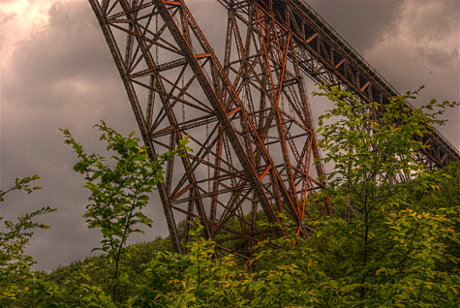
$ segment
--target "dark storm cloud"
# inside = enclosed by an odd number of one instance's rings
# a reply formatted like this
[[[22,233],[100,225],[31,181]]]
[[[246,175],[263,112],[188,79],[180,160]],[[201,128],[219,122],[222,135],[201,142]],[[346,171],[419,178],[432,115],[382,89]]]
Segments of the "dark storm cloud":
[[[71,149],[64,144],[58,128],[68,128],[91,151],[101,150],[96,131],[90,127],[103,118],[111,126],[125,133],[137,129],[123,86],[90,6],[85,2],[73,2],[55,6],[50,9],[50,22],[45,28],[37,30],[17,45],[11,60],[2,68],[1,153],[0,169],[2,189],[15,178],[38,173],[44,178],[39,183],[45,188],[31,196],[15,194],[2,207],[0,214],[10,216],[44,205],[55,207],[59,211],[42,220],[52,225],[52,229],[38,233],[29,250],[40,262],[38,268],[50,270],[54,267],[88,255],[98,242],[97,232],[88,231],[81,217],[87,200],[82,178],[71,169],[75,159]],[[351,0],[336,1],[314,0],[308,2],[346,39],[395,86],[401,90],[414,89],[423,83],[427,85],[426,97],[437,97],[441,99],[458,99],[458,44],[452,43],[451,32],[458,34],[458,1],[414,0],[357,1]],[[223,54],[226,13],[215,0],[189,0],[188,5],[218,55]],[[167,234],[159,200],[155,199],[146,212],[155,220],[154,229],[136,240],[149,240],[156,234]],[[451,141],[458,144],[458,112],[450,112],[451,123],[444,131]],[[320,113],[319,105],[315,97],[311,101],[316,114]]]
[[[419,6],[414,7],[414,5],[406,7],[406,12],[404,12],[411,22],[406,25],[406,30],[412,37],[417,39],[417,41],[423,43],[418,45],[416,51],[425,57],[433,65],[444,65],[450,62],[454,59],[459,59],[458,47],[460,19],[460,2],[456,0],[446,0],[437,3],[424,0],[420,0]],[[456,45],[446,46],[446,42],[449,42],[450,38],[456,39]]]
[[[11,65],[7,69],[8,79],[4,81],[4,97],[8,100],[22,100],[20,106],[22,107],[34,105],[56,105],[54,101],[42,100],[38,103],[37,91],[42,95],[60,95],[59,91],[67,88],[72,91],[85,90],[91,90],[100,85],[108,86],[107,82],[111,83],[115,79],[113,75],[114,71],[113,65],[107,55],[107,48],[103,43],[97,22],[89,17],[91,12],[86,3],[73,3],[75,4],[55,5],[50,10],[50,22],[45,29],[20,42],[15,51]],[[21,97],[16,96],[18,92],[22,92]],[[69,102],[63,101],[58,106]]]
[[[77,138],[92,151],[101,150],[96,130],[90,128],[101,119],[106,120],[109,125],[125,133],[137,128],[120,79],[112,61],[98,24],[88,4],[83,2],[52,6],[50,13],[50,22],[46,27],[18,43],[11,60],[2,72],[2,100],[1,175],[2,188],[7,187],[16,178],[38,173],[42,176],[40,184],[44,189],[29,196],[22,194],[14,194],[8,197],[6,204],[2,204],[2,216],[12,217],[47,204],[58,209],[57,213],[43,218],[53,228],[38,232],[28,251],[39,260],[38,269],[48,269],[88,255],[98,242],[98,234],[87,230],[82,218],[87,192],[81,188],[83,181],[80,175],[73,173],[72,168],[75,158],[70,148],[64,144],[62,134],[58,132],[58,128],[69,128]],[[161,209],[150,207],[147,211],[155,220],[157,229],[153,232],[158,235],[164,228]],[[152,238],[152,233],[144,240]]]
[[[399,91],[416,90],[422,85],[426,85],[415,105],[420,104],[434,98],[441,100],[459,101],[459,54],[458,50],[460,2],[456,0],[309,0],[308,3],[380,73]],[[455,146],[460,147],[460,128],[458,124],[460,117],[460,107],[447,112],[444,118],[448,121],[446,126],[439,129]]]
[[[460,2],[453,0],[410,0],[404,2],[398,17],[397,29],[386,34],[364,53],[365,58],[400,92],[417,89],[420,85],[426,85],[415,105],[425,103],[434,98],[439,100],[460,101],[459,90],[460,85],[459,72],[460,68],[459,49],[459,26]],[[446,126],[439,128],[443,135],[456,147],[460,147],[460,107],[453,110],[449,110],[444,117],[448,121]]]
[[[397,26],[397,17],[399,14],[403,0],[309,0],[308,2],[332,27],[338,31],[340,35],[352,45],[358,52],[362,53],[367,49],[375,44],[382,36],[395,30]]]

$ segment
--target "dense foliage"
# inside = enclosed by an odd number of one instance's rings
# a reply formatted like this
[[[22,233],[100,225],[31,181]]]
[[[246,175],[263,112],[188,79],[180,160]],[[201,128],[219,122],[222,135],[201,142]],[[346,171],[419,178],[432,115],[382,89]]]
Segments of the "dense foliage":
[[[118,292],[121,287],[127,287],[128,277],[122,274],[120,262],[125,252],[125,245],[128,238],[132,233],[143,232],[139,227],[143,225],[151,227],[153,221],[141,211],[148,203],[150,194],[158,184],[163,182],[163,165],[175,155],[183,155],[186,150],[185,146],[186,140],[181,141],[177,149],[149,159],[146,147],[139,147],[139,139],[133,138],[134,132],[127,138],[102,123],[96,126],[101,132],[100,141],[107,141],[107,150],[116,152],[111,161],[98,154],[91,154],[85,153],[83,146],[76,141],[68,130],[61,130],[64,134],[66,143],[72,146],[79,159],[78,163],[74,167],[75,171],[85,175],[86,182],[85,186],[91,193],[89,199],[91,203],[86,206],[87,211],[84,216],[89,228],[99,228],[103,237],[101,241],[101,246],[92,250],[101,250],[109,255],[109,259],[114,265],[111,280],[113,302],[118,302]]]
[[[173,252],[168,239],[158,239],[152,242],[125,247],[127,236],[138,230],[137,223],[148,225],[152,222],[141,211],[148,199],[147,194],[162,178],[162,164],[173,155],[186,151],[185,142],[175,151],[150,160],[133,136],[124,137],[103,125],[99,126],[110,150],[116,150],[115,164],[106,164],[101,156],[85,153],[80,145],[65,130],[66,142],[72,145],[81,161],[74,168],[84,174],[91,194],[85,217],[89,227],[100,229],[104,237],[100,247],[106,254],[58,268],[51,274],[30,272],[31,258],[23,255],[23,248],[32,234],[21,231],[13,235],[2,229],[0,236],[2,243],[0,306],[7,307],[402,307],[460,307],[459,235],[460,217],[460,163],[453,163],[441,170],[428,170],[414,155],[425,147],[418,137],[428,134],[433,126],[442,122],[437,117],[445,107],[453,104],[432,102],[419,108],[408,109],[406,102],[416,96],[417,92],[394,98],[385,104],[364,103],[350,93],[331,87],[323,94],[336,104],[322,116],[321,122],[327,118],[333,119],[332,124],[321,123],[320,131],[323,137],[320,144],[325,154],[324,163],[332,162],[336,168],[326,176],[328,185],[311,203],[330,202],[335,212],[335,216],[325,217],[313,211],[304,223],[314,230],[307,239],[290,236],[260,242],[254,249],[254,257],[245,263],[231,255],[214,259],[215,242],[202,237],[202,226],[195,222],[187,256]],[[28,224],[19,226],[19,230],[46,226],[30,223],[31,218],[43,212],[34,212],[25,218]],[[6,237],[21,243],[16,250],[8,250]],[[147,186],[137,185],[139,178]]]

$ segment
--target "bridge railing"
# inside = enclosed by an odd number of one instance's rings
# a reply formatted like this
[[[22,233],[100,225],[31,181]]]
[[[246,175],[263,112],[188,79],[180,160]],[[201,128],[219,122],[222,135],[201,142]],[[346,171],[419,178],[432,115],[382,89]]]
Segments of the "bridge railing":
[[[399,92],[368,62],[338,33],[334,29],[326,20],[322,17],[304,0],[292,0],[293,3],[298,3],[300,8],[301,6],[305,13],[315,20],[318,26],[319,26],[349,54],[358,64],[374,78],[389,92],[390,96],[400,96]],[[460,158],[460,153],[453,144],[449,141],[435,128],[433,130],[439,141],[451,149],[456,156]],[[413,108],[413,106],[408,102],[409,107]]]
[[[316,20],[317,24],[327,32],[331,38],[332,38],[346,51],[347,51],[350,56],[356,60],[358,64],[375,78],[379,81],[390,91],[392,96],[396,96],[400,95],[398,91],[368,62],[338,33],[334,29],[326,20],[322,17],[304,0],[292,0],[293,3],[297,2],[306,9],[304,12],[311,17]]]

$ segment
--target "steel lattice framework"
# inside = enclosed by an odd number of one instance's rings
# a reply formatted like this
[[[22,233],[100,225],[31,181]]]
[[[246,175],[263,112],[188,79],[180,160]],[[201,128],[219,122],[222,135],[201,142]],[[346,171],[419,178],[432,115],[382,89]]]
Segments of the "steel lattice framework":
[[[185,252],[184,244],[188,239],[188,223],[185,228],[185,234],[179,234],[177,222],[197,218],[203,223],[207,237],[217,240],[217,247],[247,258],[247,248],[266,236],[268,230],[262,230],[258,222],[262,217],[281,226],[270,232],[280,235],[286,232],[279,214],[287,215],[295,224],[297,234],[306,235],[309,230],[302,222],[307,214],[310,196],[325,185],[319,179],[323,173],[315,140],[313,122],[308,103],[304,82],[304,76],[351,90],[367,101],[377,100],[382,102],[398,93],[302,0],[217,0],[228,10],[225,49],[222,59],[217,57],[183,0],[89,0],[98,19],[124,84],[145,143],[149,148],[151,156],[174,148],[183,137],[189,136],[193,152],[169,162],[165,169],[165,182],[158,187],[170,234],[177,251]],[[428,165],[441,166],[452,160],[460,160],[460,154],[436,131],[423,141],[432,146],[419,157]],[[326,201],[320,208],[326,215],[333,214]],[[237,246],[233,239],[242,239]]]

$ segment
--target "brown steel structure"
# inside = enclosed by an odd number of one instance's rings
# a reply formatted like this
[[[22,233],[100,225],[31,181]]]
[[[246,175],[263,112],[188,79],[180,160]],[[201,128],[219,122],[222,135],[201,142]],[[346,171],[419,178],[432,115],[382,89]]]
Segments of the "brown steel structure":
[[[314,129],[303,78],[307,75],[318,81],[334,84],[353,91],[365,100],[383,101],[398,93],[302,0],[218,0],[228,10],[225,48],[223,58],[217,57],[183,0],[89,0],[98,19],[124,84],[145,143],[149,147],[151,156],[174,148],[181,139],[188,135],[193,152],[169,162],[165,169],[165,181],[158,188],[173,243],[178,252],[185,252],[184,244],[188,238],[188,223],[183,234],[178,231],[177,222],[197,218],[203,223],[207,236],[216,240],[219,248],[246,257],[248,248],[268,233],[257,223],[261,218],[280,226],[270,231],[279,235],[287,232],[280,214],[288,216],[295,225],[297,234],[304,235],[310,230],[302,222],[309,211],[309,197],[324,185],[319,180],[323,172],[314,136]],[[460,161],[460,154],[438,132],[423,139],[430,147],[426,152],[417,154],[428,165],[441,166],[452,160]],[[320,208],[326,214],[333,213],[327,204]],[[241,239],[236,246],[234,239]]]

